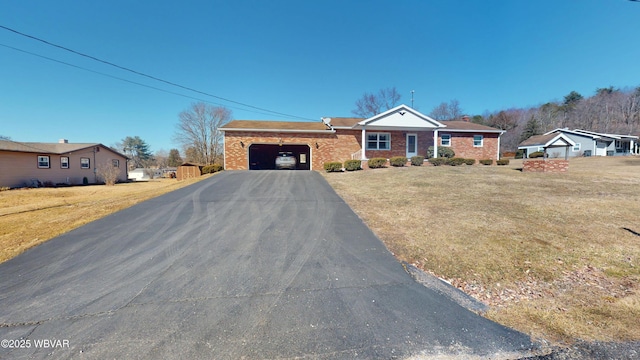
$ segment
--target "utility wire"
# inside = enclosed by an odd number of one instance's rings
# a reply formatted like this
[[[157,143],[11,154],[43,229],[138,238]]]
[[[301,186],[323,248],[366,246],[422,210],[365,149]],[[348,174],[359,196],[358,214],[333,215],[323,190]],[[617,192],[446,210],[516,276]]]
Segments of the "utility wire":
[[[104,60],[98,58],[60,45],[52,43],[46,40],[30,35],[21,32],[11,28],[1,25],[0,28],[14,33],[43,43],[72,53],[107,65],[145,77],[180,88],[207,96],[221,100],[272,114],[294,118],[315,121],[317,120],[279,112],[259,107],[225,98],[211,94],[189,87],[185,86],[169,81],[150,75]]]
[[[37,57],[61,64],[96,74],[125,82],[144,87],[159,91],[178,96],[190,99],[204,102],[215,105],[225,106],[229,106],[230,108],[257,113],[264,115],[270,115],[272,114],[245,109],[239,107],[226,105],[195,97],[171,91],[145,84],[112,75],[89,69],[73,64],[62,61],[42,55],[31,52],[1,43],[0,46]]]

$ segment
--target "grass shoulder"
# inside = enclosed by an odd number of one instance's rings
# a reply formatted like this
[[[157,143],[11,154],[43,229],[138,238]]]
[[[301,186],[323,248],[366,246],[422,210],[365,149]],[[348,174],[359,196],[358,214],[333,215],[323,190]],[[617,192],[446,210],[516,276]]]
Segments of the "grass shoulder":
[[[0,192],[0,203],[4,204],[0,210],[0,263],[16,256],[30,248],[83,225],[138,203],[189,185],[213,175],[205,175],[201,177],[179,181],[172,179],[163,179],[140,182],[121,183],[113,186],[97,185],[54,188],[33,188],[18,189]]]

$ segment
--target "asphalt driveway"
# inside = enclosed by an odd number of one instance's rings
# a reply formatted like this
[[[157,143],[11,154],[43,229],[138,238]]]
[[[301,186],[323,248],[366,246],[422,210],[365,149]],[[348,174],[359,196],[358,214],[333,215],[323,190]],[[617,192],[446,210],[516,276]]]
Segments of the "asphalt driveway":
[[[0,265],[0,339],[8,340],[0,349],[0,358],[75,358],[166,359],[207,358],[225,359],[300,358],[404,358],[417,355],[429,356],[444,353],[499,357],[503,354],[525,354],[532,346],[530,338],[473,314],[438,293],[415,282],[381,243],[317,172],[259,171],[253,172],[225,172],[198,183],[119,212],[54,239]]]

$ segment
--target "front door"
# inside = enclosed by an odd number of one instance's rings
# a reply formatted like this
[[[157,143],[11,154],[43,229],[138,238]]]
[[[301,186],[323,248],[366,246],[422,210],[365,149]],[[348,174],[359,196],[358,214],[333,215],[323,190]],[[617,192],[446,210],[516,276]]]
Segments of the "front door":
[[[413,157],[418,155],[417,150],[417,134],[407,134],[406,137],[406,157],[409,158]]]

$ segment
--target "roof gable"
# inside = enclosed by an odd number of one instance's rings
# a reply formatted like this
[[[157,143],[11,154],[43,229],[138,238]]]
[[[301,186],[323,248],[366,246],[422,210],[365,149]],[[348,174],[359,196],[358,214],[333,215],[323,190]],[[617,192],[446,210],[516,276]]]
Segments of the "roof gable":
[[[575,142],[565,135],[561,133],[550,133],[552,134],[536,135],[531,137],[520,143],[519,147],[527,147],[536,146],[548,148],[549,147],[561,147],[574,146]]]
[[[358,122],[358,125],[369,127],[396,128],[415,128],[432,129],[445,127],[445,125],[403,104],[367,119]]]

